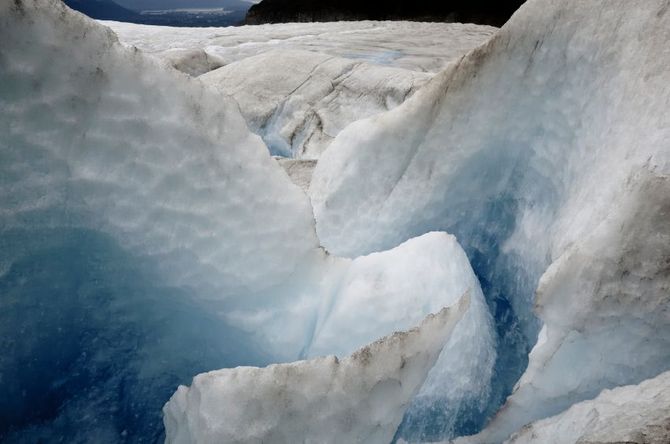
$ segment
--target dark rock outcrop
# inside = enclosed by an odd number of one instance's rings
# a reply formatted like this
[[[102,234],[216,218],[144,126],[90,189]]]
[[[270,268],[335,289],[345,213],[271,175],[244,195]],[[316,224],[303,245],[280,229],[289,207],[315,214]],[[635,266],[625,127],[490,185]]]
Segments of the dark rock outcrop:
[[[468,22],[498,26],[503,25],[525,0],[444,0],[440,1],[430,0],[371,0],[367,1],[353,0],[265,0],[251,7],[247,14],[246,24],[351,20],[403,20],[426,21]]]

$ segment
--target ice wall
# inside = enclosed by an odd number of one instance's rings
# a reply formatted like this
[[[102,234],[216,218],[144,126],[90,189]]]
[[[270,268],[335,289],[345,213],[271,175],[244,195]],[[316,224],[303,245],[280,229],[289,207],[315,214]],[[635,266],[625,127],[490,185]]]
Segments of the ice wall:
[[[496,319],[501,343],[495,385],[509,391],[525,366],[525,354],[536,341],[541,325],[533,315],[534,293],[543,274],[540,303],[551,299],[551,307],[538,311],[552,345],[533,354],[524,383],[537,389],[527,398],[513,398],[500,416],[509,417],[509,429],[491,441],[495,442],[528,421],[560,411],[570,403],[594,396],[602,388],[641,381],[670,367],[670,350],[666,339],[670,326],[661,309],[667,302],[667,230],[660,220],[666,218],[669,129],[668,107],[670,54],[666,51],[670,18],[667,1],[533,1],[528,2],[494,38],[443,72],[401,106],[385,114],[352,124],[337,137],[318,163],[310,190],[321,241],[331,253],[353,256],[385,249],[406,238],[436,229],[454,232],[470,257]],[[562,292],[561,278],[546,275],[564,262],[575,273],[573,291]],[[551,354],[590,324],[590,316],[601,319],[567,355]],[[567,308],[573,296],[589,306],[584,316],[571,318]],[[616,345],[632,354],[599,353]],[[634,252],[644,266],[637,267],[625,261]],[[629,300],[645,301],[628,316]],[[564,362],[589,362],[571,372]],[[621,303],[600,303],[624,292]],[[567,257],[576,247],[589,254]],[[413,440],[422,433],[400,431]],[[596,234],[606,241],[588,240]],[[658,313],[648,319],[640,313]],[[622,225],[629,231],[617,234]]]
[[[222,314],[242,294],[263,294],[260,299],[282,303],[271,290],[297,270],[304,269],[319,252],[308,200],[268,155],[261,140],[249,132],[234,103],[120,45],[111,31],[65,8],[59,1],[25,1],[0,2],[0,262],[0,348],[0,434],[3,440],[25,442],[60,439],[75,442],[155,441],[161,434],[160,408],[176,385],[205,370],[239,364],[265,365],[271,358],[245,334],[232,327]]]

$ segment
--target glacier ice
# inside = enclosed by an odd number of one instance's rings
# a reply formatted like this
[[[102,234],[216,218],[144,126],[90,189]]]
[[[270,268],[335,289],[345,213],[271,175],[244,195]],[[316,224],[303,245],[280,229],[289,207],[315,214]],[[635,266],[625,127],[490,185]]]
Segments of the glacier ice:
[[[338,133],[351,122],[385,111],[401,103],[417,89],[430,79],[430,74],[368,63],[306,51],[288,50],[276,50],[249,57],[203,75],[199,78],[205,83],[216,87],[236,100],[251,129],[262,136],[272,154],[295,158],[316,159]]]
[[[425,314],[437,312],[441,307],[454,304],[463,294],[471,295],[470,307],[446,344],[444,350],[412,404],[406,422],[412,424],[439,417],[443,429],[454,430],[460,416],[481,415],[488,405],[496,345],[491,318],[478,282],[463,251],[454,237],[443,233],[429,233],[404,243],[391,250],[355,259],[339,283],[339,287],[330,300],[324,300],[326,316],[318,320],[312,342],[306,350],[306,356],[317,356],[333,353],[342,356],[394,329],[406,329],[418,324]],[[426,414],[430,410],[438,412],[431,415]],[[458,414],[467,410],[467,415]]]
[[[458,23],[431,23],[383,21],[340,22],[322,23],[296,23],[218,28],[194,28],[151,26],[109,21],[101,21],[104,25],[110,27],[124,44],[136,47],[145,52],[161,56],[166,50],[203,50],[210,54],[221,58],[227,64],[274,50],[292,50],[316,52],[332,56],[359,60],[387,66],[421,72],[437,72],[473,48],[484,42],[497,31],[496,27]]]
[[[341,336],[351,346],[406,327],[468,292],[473,302],[455,336],[472,342],[481,331],[480,355],[493,356],[493,337],[477,279],[454,238],[437,232],[406,242],[397,249],[366,258],[352,259],[332,257],[319,247],[309,200],[272,158],[259,137],[250,133],[236,103],[215,90],[119,43],[112,31],[70,10],[56,0],[21,0],[0,5],[0,157],[0,289],[0,347],[0,375],[13,383],[0,385],[0,435],[3,441],[138,442],[161,440],[160,408],[177,385],[204,371],[241,365],[261,365],[294,360],[311,352],[315,329],[346,321],[330,310],[338,298],[356,294],[357,277],[373,273],[390,282],[403,282],[406,297],[389,285],[369,289],[371,301],[395,298],[394,308],[386,313],[383,330],[370,323],[368,335]],[[451,347],[450,360],[441,357],[434,371],[451,369],[474,351]],[[405,260],[404,279],[383,269]],[[438,294],[426,294],[421,288],[436,288],[433,279],[451,286]],[[321,335],[319,353],[331,353]],[[486,378],[488,361],[482,360],[482,373]],[[412,281],[412,273],[423,277]]]
[[[421,24],[402,22],[371,22],[292,24],[210,29],[189,29],[146,26],[103,21],[118,33],[122,40],[162,59],[181,70],[196,75],[204,74],[209,66],[214,71],[201,76],[201,80],[220,89],[236,100],[251,129],[263,137],[272,154],[295,158],[316,159],[340,130],[352,122],[387,110],[398,105],[433,76],[425,70],[437,70],[489,37],[496,28],[467,24]],[[226,67],[214,70],[212,60]]]
[[[137,51],[122,49],[111,30],[65,8],[59,1],[0,2],[0,182],[0,267],[2,351],[0,361],[0,433],[5,441],[34,442],[59,438],[74,442],[156,441],[161,433],[160,408],[177,384],[199,372],[238,364],[263,365],[272,359],[223,317],[229,303],[241,294],[257,294],[275,287],[319,253],[308,200],[271,159],[260,139],[249,132],[234,103],[207,91],[202,85],[149,60]]]
[[[535,1],[528,2],[493,38],[448,68],[396,109],[346,127],[323,154],[315,170],[310,192],[322,244],[336,255],[353,256],[386,249],[407,238],[437,229],[454,233],[469,256],[497,321],[499,340],[496,386],[509,390],[525,367],[525,355],[543,329],[523,379],[487,431],[470,442],[498,442],[526,423],[561,411],[571,404],[595,396],[601,390],[650,378],[670,367],[669,322],[667,317],[669,240],[667,219],[669,159],[668,137],[669,57],[665,44],[670,40],[667,1]],[[405,437],[413,440],[418,434],[407,430]]]
[[[410,390],[377,410],[366,406],[371,397],[348,397],[358,432],[372,426],[364,412],[384,412],[378,437],[388,438],[407,408],[394,440],[436,440],[479,431],[511,391],[506,403],[482,433],[456,442],[495,443],[571,419],[570,407],[603,410],[604,420],[618,413],[598,403],[665,388],[664,378],[598,395],[603,390],[653,378],[670,367],[670,319],[667,315],[670,253],[669,70],[670,15],[667,1],[531,0],[489,42],[461,57],[495,30],[456,25],[375,22],[181,30],[110,23],[122,37],[51,0],[18,0],[0,5],[0,374],[0,414],[0,439],[9,442],[51,441],[140,442],[162,439],[160,408],[177,385],[202,372],[241,365],[259,368],[217,371],[214,379],[268,377],[289,368],[321,378],[317,369],[335,365],[329,353],[344,355],[395,330],[412,328],[425,316],[467,294],[471,302],[434,365],[423,365]],[[199,382],[212,380],[204,373],[190,389],[181,388],[166,409],[170,423],[188,435],[228,427],[217,412],[221,404],[198,405]],[[245,101],[223,77],[215,89],[206,80],[241,71],[230,77],[266,89],[274,78],[252,78],[257,66],[274,62],[283,53],[291,66],[312,64],[309,72],[282,78],[282,93],[265,103]],[[336,111],[328,116],[333,127],[300,129],[306,114],[328,110],[321,88],[353,66],[351,78],[338,83],[366,93],[365,101],[339,95],[333,106],[347,104],[356,118],[400,106],[350,125]],[[310,185],[314,160],[273,160],[263,142],[246,127],[256,116],[280,138],[330,134],[303,154],[319,159]],[[403,102],[367,83],[383,72],[428,82]],[[256,386],[247,382],[234,389],[249,393],[250,407],[271,402],[269,385]],[[286,433],[318,409],[297,406],[293,418],[265,432]],[[360,382],[374,380],[398,369],[392,365],[364,374],[354,365]],[[211,428],[189,431],[187,422],[196,417],[212,417]],[[304,143],[282,140],[283,154],[300,153]],[[166,68],[166,62],[193,75],[209,72],[201,81]],[[282,102],[294,88],[305,83],[299,100]],[[245,415],[265,425],[272,415]],[[249,422],[237,422],[235,433],[246,433]],[[443,45],[436,36],[453,37],[454,45]],[[216,74],[208,57],[225,66]],[[379,358],[388,364],[398,355],[384,354]],[[313,397],[335,393],[309,390]],[[328,433],[354,430],[333,426]],[[260,367],[300,359],[309,361]]]
[[[166,443],[222,442],[231,443],[270,442],[275,443],[318,442],[386,443],[391,441],[408,403],[420,387],[451,333],[467,309],[470,297],[465,295],[448,308],[426,318],[417,329],[392,334],[364,347],[341,359],[332,356],[260,368],[242,367],[211,372],[195,377],[191,387],[181,386],[165,407]]]
[[[619,210],[610,214],[583,240],[567,249],[544,273],[538,286],[535,304],[536,310],[545,323],[537,343],[530,354],[528,367],[507,403],[485,431],[473,438],[472,442],[498,442],[532,419],[542,418],[556,414],[578,401],[595,397],[603,389],[634,383],[653,377],[667,368],[670,360],[670,317],[667,311],[670,295],[670,272],[668,259],[670,255],[670,176],[658,176],[642,170],[629,182],[627,192],[619,198]]]
[[[294,184],[298,185],[306,194],[308,191],[311,183],[313,172],[316,166],[317,160],[313,159],[294,159],[277,156],[276,159],[291,179]]]
[[[209,53],[203,49],[196,48],[194,49],[170,49],[156,53],[154,55],[176,69],[189,75],[196,77],[226,65],[226,60]]]
[[[657,377],[633,386],[626,386],[604,391],[594,399],[578,403],[558,415],[529,424],[509,439],[506,444],[542,443],[548,444],[603,443],[613,442],[663,444],[670,441],[670,431],[668,425],[670,418],[670,372],[665,372]]]

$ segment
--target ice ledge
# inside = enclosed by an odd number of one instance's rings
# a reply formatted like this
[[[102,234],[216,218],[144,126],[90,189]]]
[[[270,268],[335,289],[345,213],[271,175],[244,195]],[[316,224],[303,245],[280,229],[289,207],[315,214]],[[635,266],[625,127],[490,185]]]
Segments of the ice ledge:
[[[611,390],[605,390],[596,399],[575,404],[561,414],[527,425],[512,437],[506,444],[542,443],[546,444],[577,443],[639,443],[660,444],[670,442],[670,372],[666,372],[653,379],[645,381],[638,385],[621,387]]]
[[[390,335],[362,348],[342,360],[332,356],[285,364],[272,365],[265,368],[243,367],[216,371],[195,376],[191,387],[180,387],[163,409],[168,443],[224,442],[228,443],[261,442],[283,443],[310,442],[386,443],[391,441],[406,408],[423,383],[455,327],[469,307],[470,298],[467,293],[454,305],[426,318],[418,328]]]

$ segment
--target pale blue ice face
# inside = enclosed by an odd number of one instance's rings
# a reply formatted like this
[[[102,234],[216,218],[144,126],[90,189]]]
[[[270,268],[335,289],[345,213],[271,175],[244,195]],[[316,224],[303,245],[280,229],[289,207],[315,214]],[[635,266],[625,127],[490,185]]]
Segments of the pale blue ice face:
[[[152,272],[151,265],[128,254],[109,237],[91,230],[14,230],[0,236],[3,261],[12,252],[22,253],[0,277],[0,350],[0,435],[9,442],[38,442],[66,438],[70,442],[161,442],[163,433],[161,408],[179,384],[187,384],[195,374],[212,369],[241,365],[264,365],[269,360],[243,335],[210,311],[190,302],[185,290],[168,287]]]

